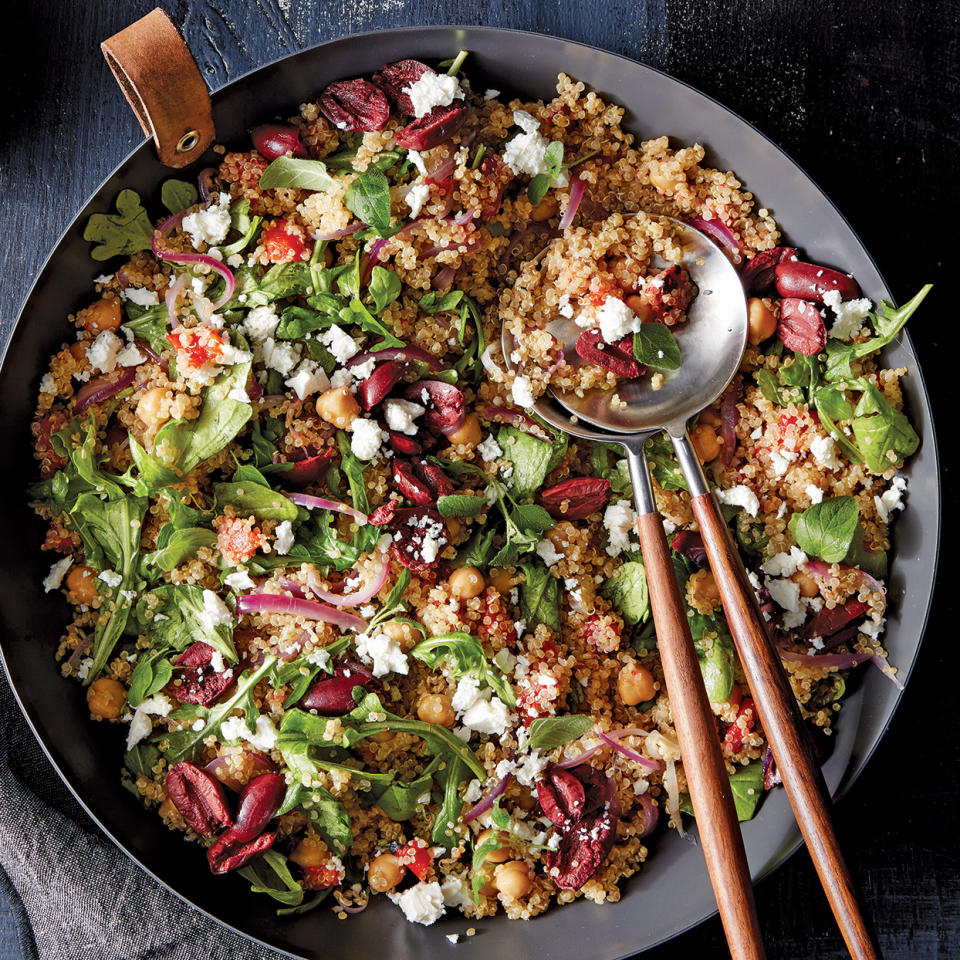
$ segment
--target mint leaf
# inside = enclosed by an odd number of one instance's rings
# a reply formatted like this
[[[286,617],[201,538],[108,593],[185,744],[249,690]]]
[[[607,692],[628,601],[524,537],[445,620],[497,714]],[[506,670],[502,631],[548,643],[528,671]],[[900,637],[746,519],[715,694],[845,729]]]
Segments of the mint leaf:
[[[841,496],[826,499],[802,512],[792,516],[789,522],[789,528],[801,549],[809,555],[819,557],[829,563],[841,562],[846,555],[855,535],[859,515],[858,504],[853,496]]]
[[[484,498],[461,494],[453,494],[439,497],[437,504],[437,511],[444,517],[455,517],[460,518],[476,516],[486,510],[488,506]]]
[[[359,175],[349,186],[344,197],[344,205],[362,221],[370,226],[382,237],[388,237],[396,232],[391,226],[389,182],[384,174],[377,170],[368,170]]]
[[[369,285],[369,291],[378,312],[382,312],[386,306],[397,300],[400,295],[402,284],[396,273],[378,265],[373,267]]]
[[[592,716],[576,714],[578,715],[547,717],[535,719],[529,729],[529,745],[531,749],[550,750],[578,739],[588,732],[593,727],[594,723]]]
[[[544,624],[559,633],[560,622],[559,580],[553,576],[541,561],[520,565],[525,575],[525,582],[519,587],[521,617],[526,621],[527,630],[531,631],[539,624]]]
[[[633,335],[633,352],[635,357],[641,364],[660,370],[675,370],[681,366],[681,354],[679,345],[669,329],[663,324],[651,322],[642,324],[640,330]]]
[[[259,183],[260,189],[288,188],[327,192],[336,188],[337,182],[327,171],[326,164],[321,161],[292,157],[281,156],[272,161],[261,176]]]

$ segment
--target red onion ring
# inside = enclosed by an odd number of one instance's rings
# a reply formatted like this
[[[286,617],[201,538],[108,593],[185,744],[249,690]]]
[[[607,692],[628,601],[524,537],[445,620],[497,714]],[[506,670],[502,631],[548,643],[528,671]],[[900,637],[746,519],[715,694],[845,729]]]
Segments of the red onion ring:
[[[113,373],[89,382],[79,389],[74,397],[75,411],[81,413],[94,403],[98,403],[120,392],[131,384],[135,376],[136,367],[131,366],[121,368]]]
[[[462,822],[468,824],[482,815],[492,808],[497,798],[503,794],[513,779],[513,774],[508,774],[495,784],[493,788],[486,794],[462,816]]]
[[[78,667],[83,655],[90,647],[93,641],[93,634],[88,634],[78,645],[72,653],[66,663],[67,667],[73,669]]]
[[[362,364],[371,359],[380,360],[398,360],[402,362],[421,362],[427,364],[432,373],[444,369],[443,363],[437,358],[423,349],[413,346],[387,348],[374,352],[365,352],[356,355],[347,362],[346,366],[350,368]]]
[[[477,211],[473,208],[469,208],[451,219],[453,223],[458,226],[462,226],[467,224],[473,220],[477,215]]]
[[[659,820],[659,807],[653,799],[647,792],[639,795],[637,799],[644,812],[644,825],[642,831],[637,836],[641,839],[647,837],[655,830]]]
[[[279,582],[280,587],[287,591],[297,598],[302,599],[306,599],[306,591],[302,585],[286,578],[282,578]]]
[[[366,515],[352,507],[342,503],[302,493],[286,493],[285,496],[295,504],[310,509],[324,509],[345,514],[354,518],[360,526],[366,525],[368,519]]]
[[[557,768],[567,769],[578,766],[585,762],[597,754],[600,750],[605,748],[605,744],[598,744],[575,757],[556,764]]]
[[[186,284],[189,276],[185,273],[181,273],[172,284],[169,284],[165,295],[165,302],[167,309],[167,313],[168,325],[171,331],[178,329],[181,325],[176,313],[176,303]]]
[[[434,277],[431,282],[431,287],[436,290],[445,292],[452,286],[455,275],[455,269],[449,265],[445,265]]]
[[[174,227],[180,225],[184,216],[183,211],[168,218],[160,224],[151,237],[151,249],[155,256],[176,264],[196,264],[205,266],[215,271],[223,277],[226,285],[224,294],[213,305],[214,310],[218,309],[232,297],[235,289],[235,279],[231,270],[221,261],[209,255],[193,253],[179,253],[171,251],[162,246],[161,242]]]
[[[478,410],[481,416],[492,422],[508,424],[539,439],[549,442],[553,442],[553,437],[534,419],[516,410],[504,407],[485,405]]]
[[[424,177],[424,182],[428,184],[435,184],[448,178],[454,169],[456,162],[456,155],[457,151],[450,144],[451,155],[437,167]]]
[[[419,252],[418,259],[428,259],[437,255],[438,253],[451,250],[459,250],[460,247],[464,247],[467,252],[471,252],[479,246],[481,239],[476,233],[471,238],[465,241],[457,241],[442,245],[433,245]]]
[[[336,240],[350,235],[368,226],[360,221],[345,228],[326,234],[315,233],[312,235],[314,240],[318,242],[327,242]]]
[[[742,259],[742,253],[740,245],[727,226],[718,219],[707,220],[702,217],[697,217],[690,221],[690,225],[710,236],[720,247],[726,251],[735,264],[739,264]]]
[[[873,591],[885,595],[885,587],[874,577],[861,569],[842,564],[838,564],[839,568],[843,572],[855,571],[860,574],[861,582],[865,584]],[[807,570],[817,575],[825,577],[831,577],[830,569],[831,565],[823,561],[813,560],[808,560],[803,564]]]
[[[361,631],[366,629],[367,621],[332,607],[313,601],[298,598],[272,594],[245,594],[237,599],[236,608],[239,617],[252,612],[286,614],[329,623],[341,628]]]
[[[604,733],[597,731],[597,736],[607,744],[615,749],[632,761],[650,771],[658,771],[663,769],[662,762],[648,759],[636,751],[629,748],[620,743],[619,740]]]
[[[367,602],[377,595],[387,581],[390,569],[390,564],[388,556],[378,552],[377,557],[379,565],[365,586],[350,594],[337,594],[327,591],[320,585],[318,577],[312,571],[308,573],[308,583],[313,594],[321,600],[338,607],[356,607]]]
[[[212,192],[212,177],[216,175],[217,171],[214,167],[207,167],[200,171],[197,177],[199,191],[201,200],[207,202]]]
[[[565,210],[558,225],[559,229],[563,230],[570,226],[576,214],[582,200],[587,183],[577,176],[573,176],[570,182],[569,199]]]
[[[847,669],[871,659],[871,655],[863,653],[815,654],[804,654],[782,649],[778,651],[782,660],[799,663],[803,665],[821,668],[834,667],[841,669]]]
[[[739,377],[735,377],[723,395],[721,406],[722,430],[723,445],[722,460],[725,466],[729,466],[733,459],[737,443],[736,428],[739,418],[739,412],[737,406],[740,396],[741,382]]]

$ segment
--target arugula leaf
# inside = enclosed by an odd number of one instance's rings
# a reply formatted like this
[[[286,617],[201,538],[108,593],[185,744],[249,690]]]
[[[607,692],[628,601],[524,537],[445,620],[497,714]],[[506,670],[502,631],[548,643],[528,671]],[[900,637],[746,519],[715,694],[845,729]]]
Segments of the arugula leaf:
[[[519,588],[521,618],[526,621],[528,631],[532,630],[539,624],[544,624],[559,633],[560,622],[559,580],[551,575],[546,565],[538,561],[526,564],[522,564],[521,568],[525,575],[525,581]]]
[[[794,513],[789,522],[790,531],[803,551],[809,555],[816,556],[829,563],[841,562],[846,555],[854,538],[858,521],[859,511],[856,499],[852,495],[828,498],[798,514]]]
[[[169,741],[168,749],[164,755],[170,766],[184,759],[191,759],[199,752],[205,739],[212,734],[217,734],[222,724],[232,713],[234,709],[242,706],[250,698],[257,683],[272,670],[276,662],[276,658],[268,654],[260,666],[243,672],[238,679],[234,694],[208,709],[194,704],[186,704],[190,716],[199,716],[205,720],[205,724],[201,730],[195,730],[191,727],[176,731],[165,731],[154,738],[155,742]]]
[[[462,518],[475,516],[485,511],[488,507],[484,498],[465,494],[452,494],[439,497],[436,507],[441,516]]]
[[[855,444],[851,442],[829,415],[827,409],[817,401],[820,391],[816,392],[814,399],[815,405],[821,424],[839,446],[844,456],[853,464],[859,464],[864,462],[864,458]]]
[[[439,801],[439,808],[434,820],[431,837],[433,843],[452,850],[458,846],[461,837],[455,832],[463,810],[464,802],[460,795],[459,788],[462,782],[470,777],[465,763],[457,757],[440,766],[434,776],[441,794]]]
[[[230,244],[220,247],[221,255],[225,260],[231,256],[240,253],[247,248],[257,234],[264,218],[260,215],[249,217],[250,200],[244,199],[235,202],[231,207],[231,228],[242,234],[239,239]]]
[[[246,309],[297,296],[304,296],[312,291],[313,279],[309,263],[302,261],[294,261],[273,265],[261,275],[258,269],[243,265],[235,271],[235,289],[230,301],[221,309],[225,311]],[[241,301],[239,296],[245,296],[245,300]]]
[[[531,496],[541,488],[546,477],[553,452],[551,445],[509,425],[501,425],[497,439],[505,458],[513,464],[514,470],[509,480],[510,488],[515,496],[522,499]]]
[[[803,393],[798,387],[791,387],[784,390],[774,373],[765,366],[756,371],[756,379],[762,395],[771,402],[781,406],[786,406],[792,403],[799,403],[803,401]]]
[[[124,754],[124,765],[134,778],[145,777],[151,780],[154,775],[153,770],[160,758],[160,752],[155,746],[145,743],[140,743]]]
[[[100,244],[92,249],[90,254],[93,259],[102,261],[114,256],[127,255],[149,249],[154,227],[135,190],[123,189],[116,198],[117,214],[92,214],[83,232],[83,239]]]
[[[853,417],[853,409],[840,390],[835,387],[825,386],[817,390],[814,398],[817,409],[825,411],[831,419],[840,421],[849,420]]]
[[[752,819],[763,795],[763,783],[762,760],[758,759],[739,769],[729,779],[739,822],[745,822]],[[682,795],[679,809],[693,817],[693,808],[688,795]]]
[[[402,285],[400,279],[395,272],[378,265],[373,267],[368,289],[378,312],[382,312],[389,304],[397,300],[401,293]]]
[[[216,545],[217,536],[210,528],[191,527],[172,531],[166,543],[163,547],[144,554],[142,558],[142,568],[150,579],[156,579],[162,572],[169,572],[185,560],[196,555],[200,547],[212,547]]]
[[[288,866],[288,859],[276,850],[270,849],[245,866],[237,870],[237,874],[245,879],[251,884],[250,891],[254,893],[266,893],[272,898],[289,907],[297,907],[303,903],[304,890],[301,884],[293,878]]]
[[[872,551],[866,548],[864,542],[865,531],[862,523],[858,523],[851,545],[842,563],[859,568],[877,579],[886,579],[888,571],[888,561],[886,552],[881,550]]]
[[[383,791],[376,795],[376,803],[388,818],[397,822],[409,820],[425,805],[424,795],[429,796],[433,783],[433,774],[440,764],[440,758],[436,757],[423,772],[410,781],[397,781],[388,785]]]
[[[298,510],[295,504],[286,497],[275,491],[267,484],[261,484],[248,480],[240,482],[217,483],[213,486],[217,510],[227,504],[235,506],[243,517],[252,514],[259,520],[293,521],[297,519]]]
[[[161,201],[171,214],[175,214],[197,203],[198,199],[198,193],[196,187],[191,183],[175,179],[168,179],[161,185]]]
[[[457,631],[423,639],[412,648],[409,655],[435,670],[441,665],[445,665],[456,679],[466,676],[474,677],[480,685],[488,685],[506,706],[514,708],[516,704],[513,687],[498,669],[487,660],[480,641],[468,633]]]
[[[912,455],[919,446],[921,440],[905,415],[893,407],[882,393],[869,381],[863,380],[864,391],[855,409],[852,427],[858,446],[868,467],[876,473],[881,473],[893,466],[899,466],[905,457]]]
[[[573,715],[536,718],[529,728],[529,749],[550,750],[578,739],[588,732],[594,725],[593,717],[586,715],[577,714]]]
[[[391,218],[389,184],[385,175],[378,170],[368,170],[358,175],[349,186],[344,197],[344,205],[362,221],[370,226],[382,237],[392,236],[396,231],[391,224]]]
[[[681,353],[679,345],[669,328],[659,322],[642,323],[640,330],[634,333],[633,342],[633,355],[640,363],[658,370],[675,370],[681,366]]]
[[[321,161],[294,157],[280,156],[272,161],[261,176],[259,183],[261,189],[289,188],[325,192],[336,190],[337,180],[328,174],[326,164]]]
[[[378,334],[382,339],[371,347],[374,351],[390,347],[401,347],[405,346],[404,342],[395,336],[389,328],[380,320],[372,315],[360,299],[354,298],[340,311],[340,320],[347,325],[358,325],[366,332]]]
[[[491,558],[495,552],[494,547],[494,542],[496,535],[496,529],[490,526],[485,526],[476,530],[462,547],[453,565],[457,567],[466,566],[472,566],[484,568],[488,566]]]
[[[648,587],[643,563],[637,559],[622,564],[601,588],[602,595],[612,603],[627,623],[634,626],[647,619],[650,612]]]
[[[123,327],[131,332],[135,337],[146,340],[154,351],[159,354],[170,349],[170,344],[166,337],[169,331],[168,322],[168,312],[164,302],[148,308],[140,308],[128,301],[125,307],[130,318],[123,323]],[[130,316],[134,308],[138,308],[136,316]]]

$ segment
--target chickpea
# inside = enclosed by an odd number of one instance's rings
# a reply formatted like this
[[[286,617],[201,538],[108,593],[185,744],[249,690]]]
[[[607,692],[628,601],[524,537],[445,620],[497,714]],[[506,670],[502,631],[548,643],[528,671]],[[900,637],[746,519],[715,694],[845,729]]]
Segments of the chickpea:
[[[671,196],[675,193],[677,185],[676,177],[672,177],[658,170],[651,170],[649,177],[654,186],[664,194]]]
[[[448,581],[451,592],[454,596],[460,599],[469,599],[477,596],[485,590],[486,584],[483,574],[475,567],[465,566],[456,569],[451,574]]]
[[[289,859],[302,868],[318,867],[326,863],[329,858],[329,851],[324,841],[318,838],[308,835],[303,837],[291,853]]]
[[[122,315],[120,303],[115,299],[102,299],[93,304],[86,310],[82,322],[83,328],[95,335],[107,330],[116,332],[122,321]]]
[[[426,694],[418,701],[417,712],[418,718],[422,721],[440,725],[449,729],[453,727],[456,721],[456,715],[449,697],[443,694]]]
[[[797,571],[791,578],[799,587],[800,596],[807,598],[811,598],[819,595],[820,591],[819,585],[816,579],[811,575],[804,571]]]
[[[561,521],[555,526],[547,531],[545,537],[551,541],[558,552],[562,554],[567,547],[573,542],[576,535],[577,529],[571,521]]]
[[[137,403],[136,415],[146,426],[158,428],[170,418],[171,414],[170,410],[172,401],[169,391],[162,387],[154,387],[144,392]]]
[[[87,690],[87,701],[90,712],[94,715],[108,719],[114,719],[120,716],[126,702],[126,691],[123,685],[116,679],[107,677],[100,677]]]
[[[158,808],[158,812],[161,818],[165,820],[171,819],[180,814],[171,798],[168,795],[163,801]]]
[[[509,898],[516,899],[522,899],[532,890],[533,880],[531,868],[524,860],[513,860],[501,864],[494,869],[494,882],[499,891]]]
[[[486,854],[484,862],[488,863],[499,864],[509,859],[514,853],[508,844],[497,848]],[[475,839],[474,844],[475,848],[483,844],[491,835],[491,829],[487,828],[479,833]]]
[[[462,532],[463,526],[460,520],[454,517],[445,518],[445,522],[451,541],[456,541],[461,532]]]
[[[481,442],[482,436],[482,430],[479,419],[476,414],[470,413],[465,418],[463,422],[459,428],[451,433],[446,435],[450,443],[456,445],[465,445],[471,447],[475,447]]]
[[[319,416],[339,429],[347,429],[359,415],[361,408],[347,386],[328,389],[316,400],[316,410]]]
[[[536,222],[544,222],[557,214],[559,207],[558,200],[554,194],[548,192],[533,208],[531,214],[531,219]]]
[[[75,565],[68,573],[66,579],[67,589],[73,600],[82,604],[90,605],[96,600],[98,593],[96,586],[97,573],[94,569],[81,565]]]
[[[753,345],[757,345],[770,337],[775,333],[777,326],[777,320],[773,313],[760,298],[753,297],[748,299],[748,340]]]
[[[508,595],[513,586],[513,577],[507,568],[495,568],[489,572],[490,584],[503,596]]]
[[[654,699],[656,693],[655,683],[653,675],[649,669],[636,661],[632,660],[623,665],[618,675],[617,684],[619,696],[624,704],[632,706]]]
[[[698,423],[706,424],[715,427],[720,426],[723,421],[719,412],[713,408],[706,408],[699,414]]]
[[[381,627],[382,632],[399,645],[405,653],[415,645],[418,639],[414,632],[413,628],[397,621],[389,621]]]
[[[641,322],[647,322],[651,320],[653,313],[651,306],[645,298],[639,295],[634,294],[625,298],[625,303],[637,316]]]
[[[721,443],[714,428],[708,424],[698,423],[691,432],[691,441],[701,463],[706,463],[715,459],[721,452]]]
[[[375,892],[385,892],[394,888],[404,877],[405,869],[400,863],[398,858],[394,855],[389,853],[383,853],[374,858],[369,865],[367,877],[368,886]]]
[[[699,609],[702,614],[707,608],[714,609],[720,605],[721,600],[718,588],[712,570],[702,570],[692,575],[688,583],[691,604]]]

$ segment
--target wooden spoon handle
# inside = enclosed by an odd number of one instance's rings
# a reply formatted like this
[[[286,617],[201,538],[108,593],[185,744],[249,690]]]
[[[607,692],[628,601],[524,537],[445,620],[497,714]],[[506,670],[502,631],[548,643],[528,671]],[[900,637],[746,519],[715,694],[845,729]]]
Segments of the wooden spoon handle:
[[[834,915],[852,957],[863,960],[877,957],[831,822],[828,793],[795,698],[776,649],[768,633],[756,597],[713,493],[702,492],[692,498],[692,507],[721,596],[726,617],[770,746],[802,833]]]
[[[648,468],[641,449],[627,448],[627,456],[638,512],[637,528],[641,546],[662,666],[701,844],[731,954],[734,960],[763,960],[765,953],[757,917],[750,873],[729,779],[721,753],[716,720],[710,707],[679,586],[660,517],[656,509]]]
[[[733,960],[762,960],[765,956],[754,900],[751,878],[729,780],[721,754],[716,722],[708,700],[660,515],[651,512],[638,518],[638,531],[650,594],[658,644],[674,722],[683,759],[683,767],[695,813],[700,840],[730,951]]]

